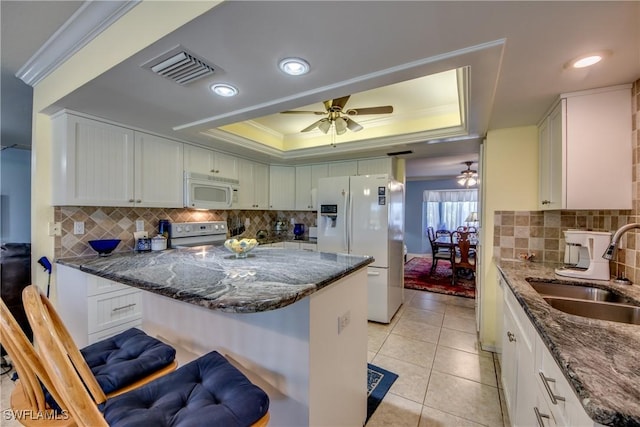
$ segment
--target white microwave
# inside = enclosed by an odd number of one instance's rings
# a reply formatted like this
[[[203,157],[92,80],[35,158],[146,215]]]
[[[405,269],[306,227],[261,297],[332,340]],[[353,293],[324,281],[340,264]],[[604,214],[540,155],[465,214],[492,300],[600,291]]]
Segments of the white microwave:
[[[238,202],[238,193],[239,181],[237,180],[190,172],[185,172],[184,179],[184,201],[185,207],[195,209],[226,209],[231,208],[232,204]]]

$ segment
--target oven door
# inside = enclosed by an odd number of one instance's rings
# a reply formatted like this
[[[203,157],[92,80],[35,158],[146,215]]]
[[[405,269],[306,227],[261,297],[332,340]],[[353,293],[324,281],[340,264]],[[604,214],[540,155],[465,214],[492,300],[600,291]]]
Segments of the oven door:
[[[225,242],[227,236],[223,235],[220,237],[211,236],[207,237],[200,236],[188,237],[183,237],[171,240],[171,248],[185,248],[201,246],[209,245],[220,246]]]

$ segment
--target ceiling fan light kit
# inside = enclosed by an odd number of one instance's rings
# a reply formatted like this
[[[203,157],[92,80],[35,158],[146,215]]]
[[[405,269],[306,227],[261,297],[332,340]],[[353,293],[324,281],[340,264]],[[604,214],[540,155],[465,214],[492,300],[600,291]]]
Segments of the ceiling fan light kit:
[[[458,184],[467,188],[472,187],[476,185],[478,181],[478,174],[476,170],[472,170],[470,166],[474,163],[470,161],[463,162],[468,166],[466,170],[461,171],[461,175],[456,177]]]
[[[325,112],[317,111],[302,111],[298,110],[284,111],[281,114],[304,114],[325,115],[327,116],[313,123],[309,126],[301,130],[301,132],[308,132],[318,127],[326,135],[333,124],[336,134],[340,135],[345,133],[347,129],[353,132],[357,132],[365,128],[353,120],[351,116],[374,114],[388,114],[393,113],[393,106],[383,106],[362,108],[346,109],[344,108],[351,95],[342,97],[329,100],[323,102],[325,108]]]

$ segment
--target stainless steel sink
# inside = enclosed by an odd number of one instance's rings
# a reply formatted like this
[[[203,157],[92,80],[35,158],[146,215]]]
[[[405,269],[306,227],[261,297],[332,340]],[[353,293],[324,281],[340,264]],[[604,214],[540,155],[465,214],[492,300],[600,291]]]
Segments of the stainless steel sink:
[[[570,298],[588,301],[596,301],[622,303],[628,303],[631,301],[622,295],[600,288],[583,285],[570,285],[544,281],[528,280],[529,284],[542,296],[548,296]]]
[[[589,318],[619,322],[640,325],[640,307],[623,304],[598,301],[588,301],[575,299],[544,296],[544,300],[554,308],[566,313]]]

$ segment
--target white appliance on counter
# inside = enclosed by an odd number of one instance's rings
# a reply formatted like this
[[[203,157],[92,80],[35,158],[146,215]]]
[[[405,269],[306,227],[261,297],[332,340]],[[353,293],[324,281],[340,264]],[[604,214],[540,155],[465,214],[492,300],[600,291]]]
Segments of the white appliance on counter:
[[[567,246],[565,250],[571,251],[573,247],[577,248],[578,253],[576,262],[574,265],[571,254],[568,261],[572,264],[564,267],[555,269],[556,274],[562,276],[577,278],[597,280],[610,280],[610,262],[602,256],[605,252],[610,244],[611,236],[611,232],[599,232],[583,230],[565,230],[564,233]]]
[[[403,302],[404,274],[403,268],[404,202],[404,188],[402,184],[392,179],[386,174],[373,175],[319,178],[318,191],[317,247],[319,252],[331,252],[373,256],[375,260],[368,268],[368,319],[376,322],[388,323]]]

